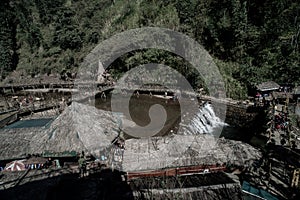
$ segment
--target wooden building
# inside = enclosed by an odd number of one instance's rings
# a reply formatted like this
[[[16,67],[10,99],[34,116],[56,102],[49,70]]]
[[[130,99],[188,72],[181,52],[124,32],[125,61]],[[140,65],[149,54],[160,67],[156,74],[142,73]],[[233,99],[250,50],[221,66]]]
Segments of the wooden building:
[[[273,81],[267,81],[269,82],[264,82],[257,85],[256,88],[257,86],[257,91],[262,93],[264,94],[268,94],[274,91],[275,91],[279,90],[280,86],[280,85]]]

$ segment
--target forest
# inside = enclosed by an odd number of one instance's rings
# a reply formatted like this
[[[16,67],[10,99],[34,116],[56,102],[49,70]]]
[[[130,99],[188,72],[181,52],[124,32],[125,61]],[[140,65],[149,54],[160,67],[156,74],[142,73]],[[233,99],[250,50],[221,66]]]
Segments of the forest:
[[[161,27],[184,33],[198,42],[208,51],[215,61],[225,81],[227,96],[236,99],[242,99],[247,97],[255,85],[263,81],[272,80],[280,84],[300,85],[300,46],[300,2],[296,0],[166,0],[93,0],[88,1],[80,0],[2,0],[0,23],[0,81],[6,80],[15,69],[24,75],[34,77],[40,74],[51,74],[77,71],[76,70],[86,55],[102,41],[116,34],[126,30],[142,27]],[[193,86],[200,87],[202,83],[196,76],[194,70],[188,70],[189,64],[179,57],[166,52],[153,49],[131,52],[120,57],[111,65],[111,72],[116,78],[138,64],[155,62],[174,66],[187,77]]]

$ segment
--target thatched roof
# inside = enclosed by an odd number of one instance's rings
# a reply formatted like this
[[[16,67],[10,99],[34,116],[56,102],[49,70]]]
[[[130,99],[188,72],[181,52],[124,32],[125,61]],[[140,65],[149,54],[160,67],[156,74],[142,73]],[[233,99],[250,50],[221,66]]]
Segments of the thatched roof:
[[[272,81],[267,81],[269,82],[264,82],[258,85],[257,84],[257,89],[260,91],[264,92],[265,91],[269,91],[276,90],[280,88],[280,84],[279,86],[276,82]]]
[[[94,107],[76,103],[72,103],[60,116],[55,119],[49,127],[38,128],[0,129],[0,160],[6,159],[23,157],[29,154],[48,152],[54,152],[75,151],[80,152],[84,150],[92,154],[97,157],[100,157],[100,151],[110,146],[111,142],[118,134],[118,126],[110,112],[99,110]],[[180,166],[223,163],[229,162],[241,165],[259,158],[261,153],[251,146],[242,142],[223,139],[218,139],[217,144],[213,136],[207,134],[187,135],[172,135],[168,137],[133,139],[126,140],[122,166],[123,170],[130,171],[144,170]]]
[[[253,147],[240,141],[227,140],[222,138],[215,141],[213,137],[209,135],[198,135],[194,136],[190,135],[175,135],[168,138],[156,138],[155,140],[147,139],[132,139],[126,140],[125,145],[126,148],[124,152],[122,167],[124,171],[137,171],[182,166],[194,165],[231,163],[238,165],[250,165],[254,160],[258,159],[262,156],[259,151]]]
[[[24,161],[23,163],[26,164],[45,164],[47,161],[47,159],[42,157],[30,157],[30,158]]]
[[[38,152],[47,151],[53,152],[74,151],[80,152],[83,150],[89,151],[90,153],[97,154],[101,150],[111,144],[111,142],[118,134],[118,126],[110,112],[99,110],[94,107],[81,104],[77,103],[72,103],[51,125],[49,129],[45,133],[41,133],[34,136],[33,141],[35,140],[38,142],[32,142],[31,144],[32,148]]]
[[[49,127],[36,128],[0,129],[0,160],[14,158],[22,157],[28,154],[42,153],[47,152],[56,152],[75,151],[80,152],[83,150],[87,151],[96,155],[103,149],[110,145],[112,140],[118,135],[118,126],[110,112],[99,110],[94,107],[72,102],[72,105],[65,109],[63,113],[55,119]]]
[[[40,130],[40,128],[19,128],[16,128],[12,129],[0,129],[0,160],[22,158],[26,157],[26,155],[32,152],[30,148],[30,144],[34,135],[38,133]]]

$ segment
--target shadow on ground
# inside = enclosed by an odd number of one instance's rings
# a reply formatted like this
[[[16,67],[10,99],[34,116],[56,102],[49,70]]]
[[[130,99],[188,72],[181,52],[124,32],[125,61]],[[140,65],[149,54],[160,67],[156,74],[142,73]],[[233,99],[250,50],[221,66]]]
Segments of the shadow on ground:
[[[3,190],[0,190],[0,194],[1,200],[10,199],[16,199],[20,200],[31,199],[47,200],[68,199],[76,200],[77,199],[100,200],[120,199],[129,200],[133,199],[132,191],[127,183],[123,181],[122,182],[121,173],[117,171],[106,170],[102,170],[102,171],[83,178],[78,178],[78,174],[67,174],[55,177],[49,178],[41,180],[32,181],[28,183]]]

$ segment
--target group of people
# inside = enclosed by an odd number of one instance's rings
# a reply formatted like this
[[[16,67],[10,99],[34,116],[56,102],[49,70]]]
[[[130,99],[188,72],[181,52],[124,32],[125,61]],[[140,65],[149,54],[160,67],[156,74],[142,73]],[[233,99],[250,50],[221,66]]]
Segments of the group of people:
[[[21,97],[14,96],[13,99],[13,103],[12,101],[13,107],[14,107],[19,109],[24,107],[33,106],[34,106],[34,104],[35,98],[31,95],[27,96]]]
[[[25,164],[25,168],[28,169],[47,169],[52,167],[59,168],[61,167],[58,159],[53,160],[50,158],[48,158],[46,162],[34,163],[29,164]]]
[[[286,113],[280,113],[276,115],[275,116],[275,127],[276,129],[280,129],[286,131],[288,129],[289,121],[288,117]]]
[[[265,107],[265,108],[269,107],[271,102],[269,102],[271,101],[266,99],[271,95],[267,94],[260,94],[258,91],[256,95],[255,94],[254,105],[256,107]]]
[[[44,163],[39,163],[37,164],[25,164],[25,168],[28,169],[41,169],[46,168],[46,165],[42,164]]]

